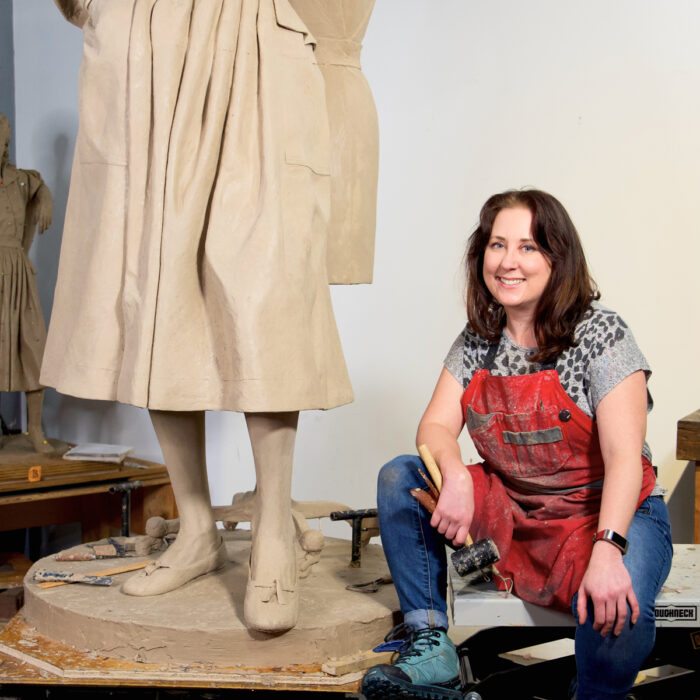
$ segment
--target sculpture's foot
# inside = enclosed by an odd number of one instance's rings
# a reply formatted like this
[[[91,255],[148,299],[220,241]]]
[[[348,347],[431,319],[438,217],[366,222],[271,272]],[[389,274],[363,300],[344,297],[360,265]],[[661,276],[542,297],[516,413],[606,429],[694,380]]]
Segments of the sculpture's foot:
[[[173,551],[177,549],[175,545],[163,554],[159,560],[150,564],[141,572],[128,579],[122,586],[122,592],[128,595],[137,596],[150,596],[157,595],[171,591],[198,577],[217,570],[224,566],[228,560],[225,545],[222,539],[218,535],[218,544],[206,554],[201,557],[201,552],[197,552],[200,556],[194,560],[189,556]]]
[[[244,619],[248,627],[263,632],[274,633],[290,630],[297,622],[299,606],[299,595],[297,587],[297,568],[292,526],[285,527],[284,519],[275,518],[272,523],[253,524],[253,537],[251,545],[250,571],[244,603]]]
[[[35,451],[38,453],[49,455],[55,454],[55,448],[51,445],[42,431],[29,431],[27,434]]]
[[[299,597],[295,582],[286,582],[282,580],[274,580],[270,582],[264,582],[249,580],[247,584],[244,605],[244,619],[248,627],[262,632],[273,633],[286,631],[294,627],[298,619]]]

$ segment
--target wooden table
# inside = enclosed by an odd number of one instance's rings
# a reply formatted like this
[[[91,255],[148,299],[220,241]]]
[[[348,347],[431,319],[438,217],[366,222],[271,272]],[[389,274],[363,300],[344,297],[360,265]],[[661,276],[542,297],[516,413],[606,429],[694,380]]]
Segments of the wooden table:
[[[700,409],[678,421],[677,428],[677,447],[676,458],[680,460],[688,460],[695,463],[694,537],[694,543],[700,543]]]
[[[108,493],[111,486],[125,482],[142,481],[143,487],[131,491],[131,528],[134,533],[143,533],[147,518],[156,515],[171,518],[176,516],[176,507],[166,467],[161,464],[128,457],[122,465],[87,461],[70,461],[59,458],[42,458],[40,464],[33,465],[22,463],[0,465],[0,531],[72,522],[82,522],[82,541],[93,541],[121,533],[121,495]],[[32,478],[36,478],[36,467],[41,467],[39,480],[30,482],[30,470],[35,469]]]

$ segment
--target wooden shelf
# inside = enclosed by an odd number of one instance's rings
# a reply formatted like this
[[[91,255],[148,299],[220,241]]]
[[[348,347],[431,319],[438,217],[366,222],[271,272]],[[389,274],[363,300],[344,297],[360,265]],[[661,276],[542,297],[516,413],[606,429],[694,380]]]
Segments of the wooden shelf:
[[[42,458],[38,456],[34,465],[28,465],[24,463],[0,464],[0,500],[3,494],[25,491],[38,491],[57,487],[105,481],[120,481],[142,479],[150,479],[156,476],[167,476],[167,470],[164,465],[144,460],[129,458],[124,465],[91,461],[73,461],[60,458]],[[36,466],[41,466],[41,479],[37,481],[29,481],[29,470]]]
[[[143,534],[146,520],[155,515],[170,518],[176,517],[177,511],[165,465],[140,459],[128,458],[125,464],[63,460],[59,458],[41,459],[42,480],[30,482],[28,478],[28,465],[24,463],[0,465],[0,531],[81,521],[83,541],[91,541],[118,534],[121,527],[121,496],[109,493],[110,487],[117,483],[141,481],[142,487],[131,492],[131,530]]]
[[[677,441],[676,458],[680,460],[688,460],[695,463],[694,542],[700,544],[700,409],[677,421]]]

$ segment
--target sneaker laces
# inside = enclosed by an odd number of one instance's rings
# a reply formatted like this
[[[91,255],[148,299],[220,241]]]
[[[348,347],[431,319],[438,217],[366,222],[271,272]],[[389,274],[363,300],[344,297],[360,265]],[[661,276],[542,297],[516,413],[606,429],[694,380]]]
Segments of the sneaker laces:
[[[394,663],[395,664],[415,656],[419,656],[430,647],[439,645],[440,629],[432,628],[425,628],[417,630],[405,623],[400,623],[391,630],[385,637],[385,642],[388,642],[404,638],[403,644],[397,651],[398,655]]]

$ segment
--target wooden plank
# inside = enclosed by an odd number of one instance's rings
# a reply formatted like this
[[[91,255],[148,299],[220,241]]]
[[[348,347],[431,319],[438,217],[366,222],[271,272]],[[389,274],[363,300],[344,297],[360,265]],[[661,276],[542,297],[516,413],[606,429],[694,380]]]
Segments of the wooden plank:
[[[0,507],[8,505],[25,503],[62,498],[67,498],[108,492],[112,483],[99,482],[95,484],[33,492],[25,492],[0,496]],[[170,481],[168,475],[156,476],[152,478],[146,474],[142,475],[138,474],[138,479],[132,477],[124,480],[129,481],[140,480],[144,483],[144,488],[168,485]],[[140,493],[135,491],[131,494]]]
[[[121,464],[114,463],[96,463],[92,461],[44,460],[37,456],[37,465],[41,465],[42,477],[57,476],[69,474],[78,474],[95,471],[97,465],[100,471],[120,471]],[[1,464],[0,469],[0,483],[3,489],[5,484],[9,482],[26,480],[29,466],[24,464]]]
[[[695,467],[695,490],[694,513],[694,543],[700,544],[700,462],[696,462]]]
[[[350,693],[359,693],[362,672],[356,672],[337,677],[322,673],[320,664],[315,664],[262,668],[235,666],[225,667],[197,664],[151,664],[103,657],[82,652],[37,634],[25,621],[19,612],[0,634],[0,683],[23,685],[64,685],[85,686],[209,688],[259,689],[264,690],[328,691]]]
[[[150,468],[144,469],[130,466],[118,465],[116,470],[113,465],[95,462],[89,463],[72,463],[77,464],[92,464],[92,471],[59,473],[46,475],[42,464],[42,477],[40,481],[32,482],[28,481],[28,467],[24,466],[21,478],[0,478],[0,493],[4,493],[52,488],[83,483],[113,480],[142,479],[148,474],[154,474],[154,470],[162,475],[168,472],[165,466],[141,460],[134,459],[129,461],[138,463]]]
[[[680,460],[700,461],[700,409],[679,420],[677,424],[677,443],[676,458]]]
[[[389,664],[395,652],[375,652],[370,650],[338,659],[330,659],[321,666],[322,670],[326,673],[333,676],[339,676],[358,671],[362,671],[379,664]]]

